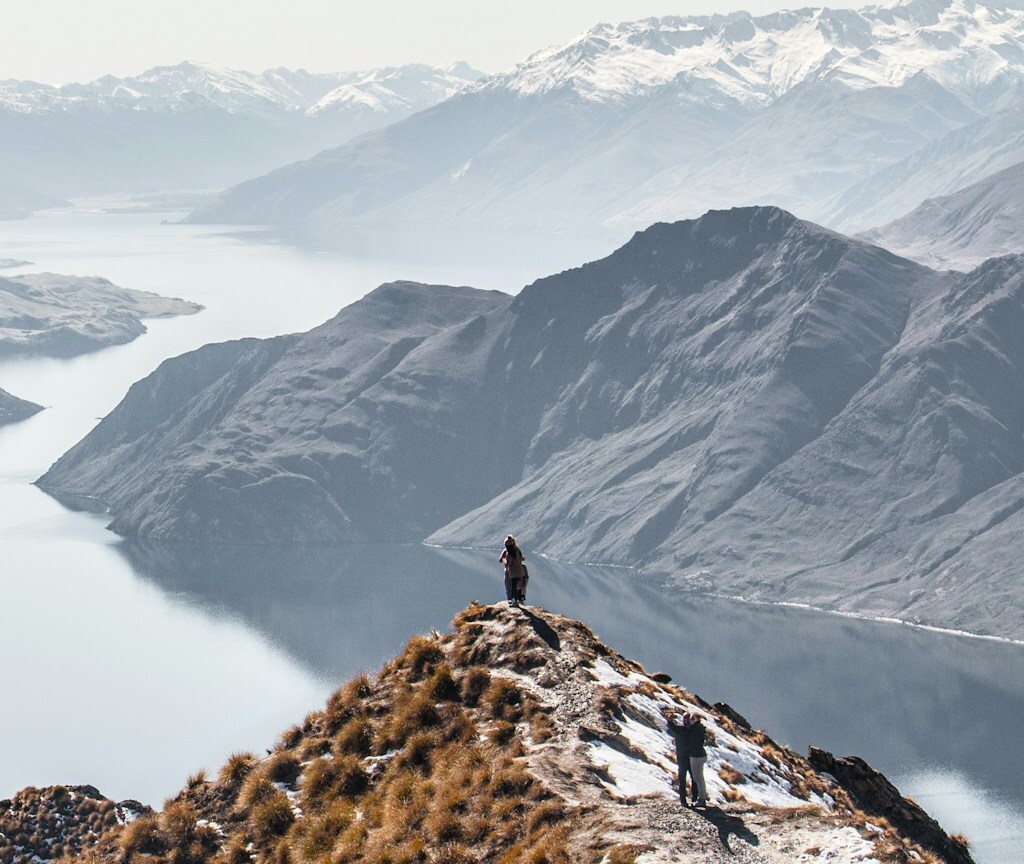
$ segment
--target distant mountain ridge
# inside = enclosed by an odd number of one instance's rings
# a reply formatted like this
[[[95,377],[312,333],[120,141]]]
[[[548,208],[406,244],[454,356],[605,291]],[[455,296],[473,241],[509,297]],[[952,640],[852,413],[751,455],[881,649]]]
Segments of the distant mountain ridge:
[[[930,266],[969,269],[988,259],[1002,255],[1024,253],[1024,161],[989,176],[950,195],[926,200],[911,212],[888,224],[863,233],[863,238]]]
[[[738,205],[774,204],[826,224],[871,225],[860,220],[858,206],[873,207],[867,196],[845,193],[944,137],[1020,107],[1024,62],[1024,11],[961,0],[913,0],[855,10],[806,9],[755,16],[748,14],[658,18],[615,25],[598,25],[565,45],[539,51],[509,71],[484,80],[434,108],[355,141],[233,187],[190,218],[198,222],[246,222],[304,227],[319,239],[328,239],[348,225],[487,225],[495,228],[545,226],[565,230],[604,229],[613,233]],[[914,188],[887,204],[894,216],[920,203]]]
[[[282,68],[256,73],[235,70],[204,63],[184,62],[174,66],[156,67],[133,77],[104,76],[92,82],[53,86],[27,81],[0,81],[0,109],[25,113],[96,110],[186,111],[205,106],[234,113],[257,113],[265,111],[320,113],[334,106],[357,103],[369,110],[387,112],[399,107],[417,110],[445,99],[484,75],[461,62],[439,67],[417,64],[360,71],[319,74]]]
[[[283,163],[310,155],[434,105],[482,75],[461,62],[440,68],[417,64],[358,72],[325,74],[279,69],[256,74],[196,63],[183,63],[176,66],[159,67],[129,78],[106,76],[94,82],[57,87],[22,81],[0,81],[0,217],[15,217],[83,195],[220,188]]]
[[[166,362],[39,481],[44,490],[105,499],[118,532],[172,541],[271,542],[420,539],[443,545],[490,545],[511,528],[552,558],[638,566],[688,588],[764,600],[791,601],[1009,636],[1024,637],[1014,560],[1024,504],[1024,400],[1024,257],[992,260],[970,274],[940,273],[795,218],[776,208],[739,208],[680,223],[654,225],[605,259],[533,283],[516,296],[407,284],[384,286],[307,335],[211,346]]]

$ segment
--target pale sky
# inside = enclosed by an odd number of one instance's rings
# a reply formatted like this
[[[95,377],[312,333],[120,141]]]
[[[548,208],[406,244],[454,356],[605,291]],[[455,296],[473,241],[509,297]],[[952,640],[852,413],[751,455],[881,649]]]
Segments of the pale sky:
[[[192,60],[252,71],[281,66],[327,72],[415,62],[437,64],[462,59],[487,72],[503,70],[536,49],[566,41],[599,21],[622,21],[657,15],[705,14],[745,8],[754,13],[819,4],[778,0],[366,0],[357,4],[344,0],[53,0],[0,0],[0,79],[29,79],[53,84],[92,80],[104,74],[131,75],[154,66]],[[829,6],[857,6],[869,4],[838,0]]]

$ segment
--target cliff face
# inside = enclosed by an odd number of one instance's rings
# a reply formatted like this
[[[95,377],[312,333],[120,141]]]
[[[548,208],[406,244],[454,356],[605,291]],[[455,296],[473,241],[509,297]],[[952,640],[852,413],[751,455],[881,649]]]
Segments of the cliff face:
[[[613,652],[580,623],[542,610],[472,605],[457,616],[452,633],[416,637],[373,679],[364,676],[346,684],[319,710],[282,734],[271,755],[235,754],[213,778],[199,773],[157,814],[134,802],[102,802],[78,816],[65,808],[59,821],[49,816],[79,790],[27,790],[0,808],[0,847],[4,864],[56,858],[59,850],[93,861],[207,862],[293,861],[456,862],[784,862],[819,859],[868,862],[941,861],[970,864],[966,849],[940,832],[920,832],[914,819],[891,824],[880,814],[899,800],[904,814],[915,810],[893,790],[876,802],[860,783],[853,792],[748,724],[727,706],[713,706]],[[675,760],[665,715],[679,709],[698,713],[708,730],[707,782],[711,801],[707,809],[684,810],[674,790]],[[27,801],[52,803],[30,812]]]
[[[550,558],[636,566],[690,588],[769,601],[796,602],[1011,637],[1024,636],[1024,612],[1018,603],[1024,460],[1024,258],[996,259],[967,274],[939,273],[765,206],[710,213],[698,220],[652,226],[605,259],[534,282],[513,299],[487,292],[403,283],[380,288],[315,330],[297,337],[214,346],[166,362],[38,482],[48,491],[103,498],[112,510],[114,531],[164,540],[265,544],[357,540],[422,540],[448,546],[490,546],[510,528]]]

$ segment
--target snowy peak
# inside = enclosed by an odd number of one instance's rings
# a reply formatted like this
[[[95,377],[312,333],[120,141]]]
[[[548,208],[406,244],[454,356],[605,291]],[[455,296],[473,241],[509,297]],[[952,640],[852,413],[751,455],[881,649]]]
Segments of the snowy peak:
[[[835,80],[855,89],[898,86],[922,72],[967,99],[977,98],[1007,78],[1018,82],[1024,69],[1024,11],[979,5],[966,0],[916,0],[910,3],[869,7],[859,11],[810,8],[755,17],[744,11],[728,15],[653,18],[615,25],[600,24],[566,45],[539,51],[507,73],[492,79],[483,86],[506,88],[522,95],[572,88],[585,98],[602,101],[619,99],[668,84],[705,94],[709,89],[743,104],[767,104],[806,80]]]
[[[108,75],[89,83],[74,83],[57,87],[30,82],[0,81],[0,108],[26,113],[74,110],[97,108],[102,110],[181,111],[207,106],[230,113],[305,112],[314,114],[324,109],[323,103],[340,90],[350,95],[350,99],[375,106],[378,111],[402,106],[416,110],[442,100],[483,76],[464,63],[454,63],[442,68],[414,64],[401,67],[342,73],[316,74],[302,70],[276,69],[254,74],[204,63],[184,62],[174,66],[157,67],[127,79]]]

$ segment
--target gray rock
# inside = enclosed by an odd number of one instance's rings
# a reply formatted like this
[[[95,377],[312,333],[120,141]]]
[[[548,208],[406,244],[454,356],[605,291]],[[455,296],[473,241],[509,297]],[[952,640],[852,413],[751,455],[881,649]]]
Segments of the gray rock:
[[[68,357],[105,347],[129,342],[147,331],[141,319],[196,313],[202,308],[197,304],[175,298],[166,298],[153,293],[121,288],[102,278],[87,278],[44,273],[4,278],[0,276],[0,358],[28,354]]]
[[[442,545],[494,545],[510,529],[533,549],[564,560],[632,565],[685,587],[761,600],[795,602],[1008,636],[1024,636],[1018,570],[1024,479],[1024,258],[997,259],[968,274],[940,273],[768,207],[711,212],[699,220],[652,226],[607,258],[533,283],[513,299],[469,290],[387,285],[307,335],[211,346],[168,362],[132,389],[122,404],[38,482],[53,492],[100,496],[111,506],[117,532],[176,540],[284,542],[349,539],[422,539]]]

